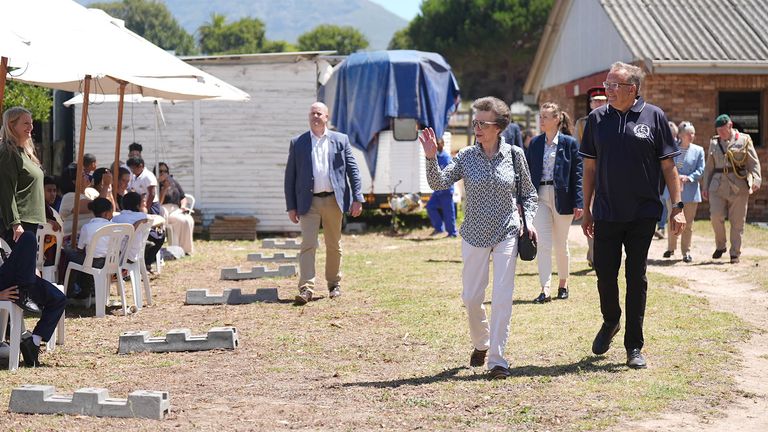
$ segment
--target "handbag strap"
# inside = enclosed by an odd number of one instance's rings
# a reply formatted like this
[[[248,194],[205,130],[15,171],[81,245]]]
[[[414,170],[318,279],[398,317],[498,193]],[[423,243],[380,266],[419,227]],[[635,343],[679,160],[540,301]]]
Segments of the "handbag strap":
[[[513,160],[513,166],[515,177],[515,187],[517,202],[520,206],[521,217],[522,221],[523,228],[527,231],[527,223],[526,223],[524,206],[522,204],[520,185],[520,173],[517,167],[517,157],[515,154],[514,148],[510,148],[510,152]]]

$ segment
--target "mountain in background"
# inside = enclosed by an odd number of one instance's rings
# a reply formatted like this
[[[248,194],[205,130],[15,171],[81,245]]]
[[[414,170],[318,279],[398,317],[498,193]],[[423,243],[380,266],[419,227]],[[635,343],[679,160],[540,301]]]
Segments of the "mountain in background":
[[[368,0],[326,0],[321,2],[310,0],[166,0],[163,1],[182,27],[197,39],[196,30],[209,20],[213,12],[226,16],[228,22],[232,22],[244,17],[258,18],[266,24],[266,37],[271,40],[283,40],[295,44],[299,35],[308,31],[321,24],[331,24],[355,27],[365,35],[369,42],[369,50],[385,49],[394,33],[407,25],[407,21]],[[88,5],[96,0],[77,0],[80,4]]]

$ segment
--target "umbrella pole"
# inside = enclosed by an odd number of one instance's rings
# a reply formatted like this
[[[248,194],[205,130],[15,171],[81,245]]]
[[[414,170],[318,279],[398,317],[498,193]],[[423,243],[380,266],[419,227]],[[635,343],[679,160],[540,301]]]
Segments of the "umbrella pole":
[[[77,157],[76,186],[73,213],[73,222],[70,240],[70,247],[77,248],[77,236],[81,188],[84,189],[83,180],[83,156],[87,124],[91,75],[86,75],[84,81],[83,102],[82,107],[79,143]]]
[[[7,75],[8,57],[2,57],[0,64],[0,114],[3,114],[5,92]]]
[[[113,179],[112,190],[115,203],[117,203],[117,199],[118,193],[117,188],[119,177],[119,157],[121,144],[124,101],[124,96],[127,83],[121,80],[120,85],[118,112],[116,136],[115,151],[113,170]]]

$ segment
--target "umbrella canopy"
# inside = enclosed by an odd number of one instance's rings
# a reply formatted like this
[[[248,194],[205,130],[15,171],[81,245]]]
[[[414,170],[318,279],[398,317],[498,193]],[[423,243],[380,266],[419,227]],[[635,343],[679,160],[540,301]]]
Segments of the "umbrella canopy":
[[[176,100],[204,99],[229,95],[229,99],[247,100],[249,96],[240,90],[181,60],[124,27],[123,21],[113,18],[101,10],[87,9],[70,0],[25,0],[4,5],[0,20],[0,26],[31,42],[29,56],[11,57],[10,65],[19,68],[10,78],[32,84],[75,92],[82,91],[82,81],[87,74],[94,80],[92,92],[104,94],[116,94],[120,92],[120,82],[127,82],[126,93]],[[34,13],[43,9],[45,13]]]

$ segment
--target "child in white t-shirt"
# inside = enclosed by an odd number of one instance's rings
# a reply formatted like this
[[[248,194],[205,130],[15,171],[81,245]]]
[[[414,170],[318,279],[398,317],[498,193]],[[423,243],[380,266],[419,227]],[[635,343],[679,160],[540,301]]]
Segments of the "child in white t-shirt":
[[[113,208],[112,203],[104,198],[97,198],[88,204],[89,209],[93,212],[94,217],[81,228],[76,249],[63,249],[64,269],[69,261],[81,264],[85,261],[86,249],[90,244],[96,231],[106,225],[112,224]],[[87,298],[94,290],[93,276],[77,271],[73,271],[69,279],[70,283],[67,291],[68,297],[77,298]],[[108,243],[109,239],[105,237],[93,246],[93,267],[101,269],[104,265],[106,256],[108,252]]]

